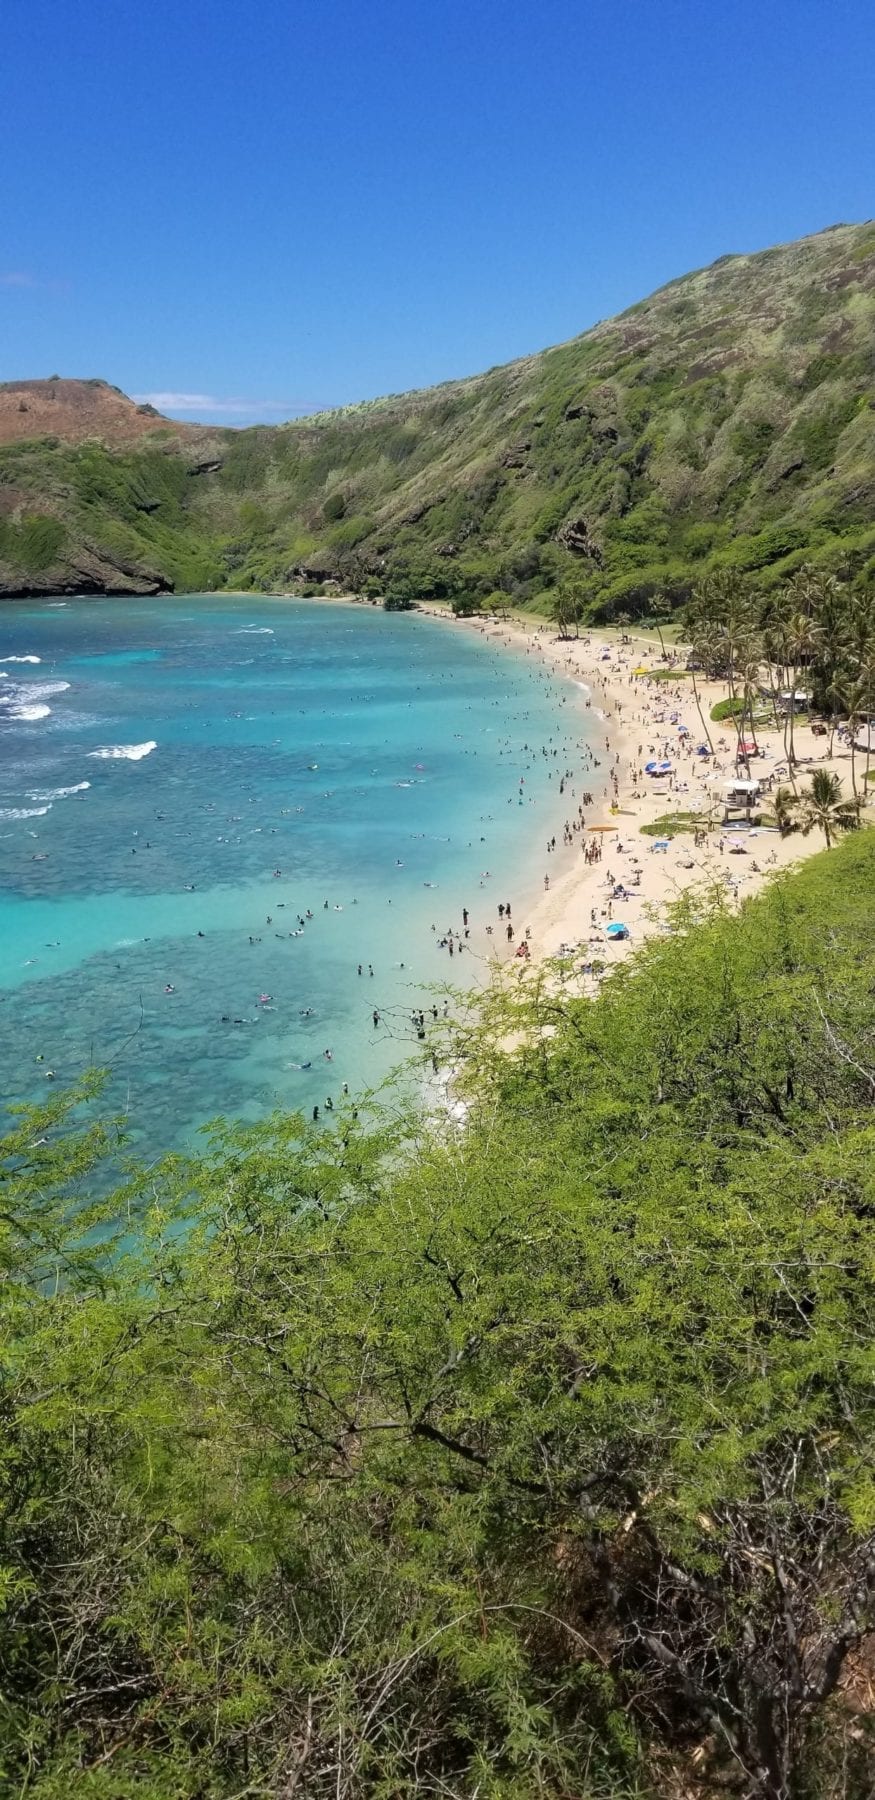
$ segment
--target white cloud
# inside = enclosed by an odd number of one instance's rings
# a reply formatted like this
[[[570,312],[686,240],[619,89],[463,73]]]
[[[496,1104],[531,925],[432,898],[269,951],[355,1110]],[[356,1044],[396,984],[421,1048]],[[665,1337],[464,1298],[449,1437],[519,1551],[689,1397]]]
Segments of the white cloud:
[[[207,394],[169,391],[136,394],[131,397],[139,404],[151,404],[163,413],[188,412],[253,418],[268,415],[284,418],[297,409],[293,403],[251,400],[239,398],[221,398]]]
[[[38,285],[34,277],[26,271],[14,270],[0,273],[0,287],[11,288],[33,288]]]

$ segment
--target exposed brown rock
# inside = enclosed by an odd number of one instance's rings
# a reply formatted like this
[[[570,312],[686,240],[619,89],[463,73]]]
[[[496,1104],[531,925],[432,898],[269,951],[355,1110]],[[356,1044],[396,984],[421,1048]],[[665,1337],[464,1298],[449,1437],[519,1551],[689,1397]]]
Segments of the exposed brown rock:
[[[590,559],[599,568],[603,566],[603,553],[590,531],[587,521],[581,517],[565,522],[559,529],[556,535],[557,541],[574,554]]]
[[[523,467],[527,453],[531,450],[531,440],[524,440],[509,447],[502,457],[502,466],[515,469]]]
[[[94,438],[112,447],[128,447],[161,428],[173,433],[179,441],[201,441],[208,433],[207,428],[167,419],[150,406],[139,406],[120,390],[103,381],[54,378],[50,380],[15,380],[0,384],[0,443],[55,436],[67,443],[80,443]]]

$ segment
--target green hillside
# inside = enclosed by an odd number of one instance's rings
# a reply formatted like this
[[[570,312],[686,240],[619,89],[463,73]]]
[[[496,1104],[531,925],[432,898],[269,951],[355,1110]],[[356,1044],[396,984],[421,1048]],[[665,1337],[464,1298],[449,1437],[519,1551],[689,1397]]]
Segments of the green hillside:
[[[96,1110],[52,1095],[0,1141],[0,1791],[27,1800],[577,1800],[872,1800],[875,1597],[873,1374],[875,833],[861,829],[730,916],[698,895],[588,1002],[530,984],[491,996],[481,1023],[456,1037],[472,1105],[463,1137],[345,1108],[324,1132],[292,1115],[220,1132],[196,1160],[146,1165],[100,1205],[96,1163],[116,1142]]]
[[[354,589],[421,596],[502,590],[513,600],[530,603],[571,573],[585,578],[593,612],[641,614],[660,590],[682,597],[692,580],[716,568],[750,571],[766,586],[807,561],[854,579],[875,564],[875,225],[835,228],[756,255],[726,256],[563,345],[474,377],[276,427],[199,434],[196,446],[162,423],[134,449],[43,439],[0,446],[0,592],[213,587],[291,589],[333,581]]]

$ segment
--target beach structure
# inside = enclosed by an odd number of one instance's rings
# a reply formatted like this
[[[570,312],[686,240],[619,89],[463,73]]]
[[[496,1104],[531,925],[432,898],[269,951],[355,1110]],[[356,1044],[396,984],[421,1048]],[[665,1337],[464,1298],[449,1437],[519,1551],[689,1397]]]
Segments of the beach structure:
[[[724,782],[722,796],[724,824],[729,822],[734,814],[741,812],[749,821],[751,810],[761,797],[761,783],[757,780],[737,777]]]

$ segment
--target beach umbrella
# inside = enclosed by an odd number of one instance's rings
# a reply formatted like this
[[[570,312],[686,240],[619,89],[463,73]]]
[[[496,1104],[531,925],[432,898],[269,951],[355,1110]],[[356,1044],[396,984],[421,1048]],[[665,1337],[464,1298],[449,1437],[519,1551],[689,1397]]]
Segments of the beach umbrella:
[[[631,672],[636,676],[643,676],[648,674],[649,670],[645,667],[638,667]]]
[[[622,939],[628,937],[628,928],[622,923],[617,921],[609,924],[606,929],[606,934],[609,939]]]
[[[690,734],[689,728],[684,725],[680,725],[677,727],[679,735],[689,736]]]

